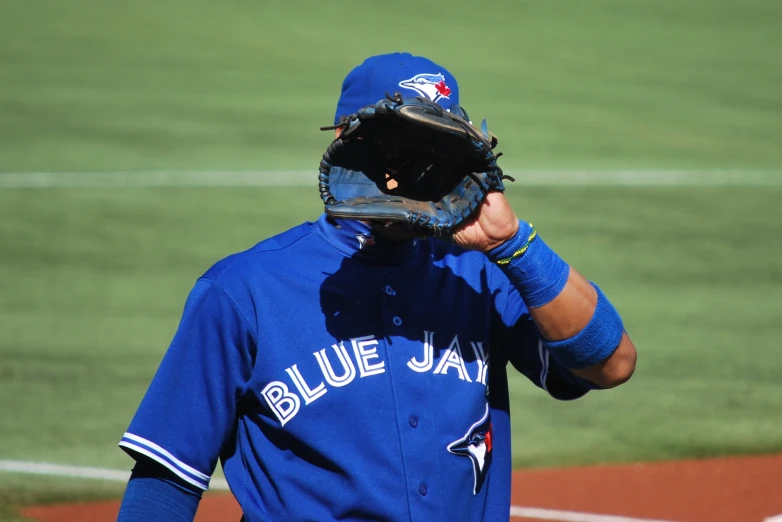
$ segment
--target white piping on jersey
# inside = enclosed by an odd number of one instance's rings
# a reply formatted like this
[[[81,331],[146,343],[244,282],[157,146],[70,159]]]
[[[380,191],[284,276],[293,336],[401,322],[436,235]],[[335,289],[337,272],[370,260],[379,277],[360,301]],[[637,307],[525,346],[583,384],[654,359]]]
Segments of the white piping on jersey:
[[[548,351],[544,349],[542,339],[539,339],[538,348],[539,355],[542,365],[540,380],[542,388],[553,397],[554,397],[548,389],[546,383],[548,375],[549,367],[549,355]]]
[[[119,446],[125,447],[144,455],[158,462],[187,482],[203,490],[208,490],[208,485],[203,484],[194,479],[183,472],[171,463],[164,459],[160,456],[142,447],[125,441],[120,441]]]
[[[178,466],[189,473],[205,481],[209,480],[210,476],[204,474],[181,461],[174,456],[169,452],[160,446],[148,440],[128,432],[126,432],[123,437],[137,442],[144,445],[166,457]]]

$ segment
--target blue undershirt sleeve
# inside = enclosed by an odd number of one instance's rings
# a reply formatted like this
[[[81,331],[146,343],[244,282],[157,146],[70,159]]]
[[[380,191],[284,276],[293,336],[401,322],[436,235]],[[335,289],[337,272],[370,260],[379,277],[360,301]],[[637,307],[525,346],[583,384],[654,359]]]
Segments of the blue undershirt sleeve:
[[[146,522],[156,520],[163,520],[173,522],[193,522],[201,497],[201,490],[180,479],[165,467],[147,458],[141,457],[137,462],[127,486],[120,509],[117,522]]]

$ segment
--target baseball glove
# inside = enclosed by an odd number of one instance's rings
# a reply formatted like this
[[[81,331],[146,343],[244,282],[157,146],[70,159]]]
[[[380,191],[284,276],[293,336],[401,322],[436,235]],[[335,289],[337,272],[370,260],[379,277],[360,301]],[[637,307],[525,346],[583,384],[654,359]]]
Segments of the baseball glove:
[[[498,154],[492,153],[498,139],[488,132],[485,119],[480,131],[472,125],[463,109],[455,104],[448,110],[425,98],[402,98],[401,94],[396,93],[343,119],[337,125],[324,127],[320,130],[342,129],[341,135],[329,145],[320,164],[319,187],[326,213],[336,218],[364,220],[390,229],[398,235],[417,237],[452,235],[458,227],[473,217],[489,191],[504,191],[503,179],[512,179],[505,175],[497,164]]]

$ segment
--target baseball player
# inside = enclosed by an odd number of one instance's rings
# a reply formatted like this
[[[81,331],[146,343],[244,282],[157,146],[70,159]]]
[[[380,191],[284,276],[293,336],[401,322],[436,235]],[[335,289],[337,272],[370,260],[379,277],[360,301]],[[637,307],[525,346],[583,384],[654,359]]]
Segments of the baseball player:
[[[465,127],[456,79],[443,67],[423,57],[400,53],[371,57],[350,72],[344,81],[335,116],[337,135],[351,136],[368,116],[382,113],[415,114],[462,123],[442,126],[464,136],[487,159],[493,183],[479,184],[480,206],[469,204],[444,221],[407,210],[409,236],[389,224],[389,198],[349,200],[357,214],[339,219],[329,192],[339,184],[328,159],[321,166],[321,190],[327,210],[316,222],[307,222],[220,261],[198,279],[186,302],[179,328],[132,422],[119,444],[136,462],[119,514],[119,521],[192,520],[218,459],[247,522],[315,520],[508,521],[511,472],[510,407],[506,371],[509,364],[558,400],[576,399],[593,389],[613,388],[631,378],[637,353],[608,297],[558,256],[529,223],[517,217],[505,198],[489,132]],[[356,163],[384,160],[366,151],[394,149],[366,137],[351,141]],[[381,171],[392,180],[412,162],[405,160]],[[477,186],[470,180],[446,201],[455,202]],[[361,183],[350,177],[369,168],[347,167],[349,191]],[[348,116],[385,98],[398,92],[360,118]],[[330,152],[346,148],[348,137],[336,139]],[[419,97],[409,107],[403,99]]]

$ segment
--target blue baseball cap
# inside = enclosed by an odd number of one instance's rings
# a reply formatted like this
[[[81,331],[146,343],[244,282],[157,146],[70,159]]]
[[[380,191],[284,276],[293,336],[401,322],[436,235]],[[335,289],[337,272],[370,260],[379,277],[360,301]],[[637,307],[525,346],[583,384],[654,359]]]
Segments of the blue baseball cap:
[[[459,90],[455,77],[445,68],[424,57],[414,56],[408,53],[393,53],[370,57],[350,72],[344,80],[333,123],[338,123],[341,117],[355,113],[365,106],[374,104],[385,97],[387,91],[390,95],[398,91],[404,97],[425,97],[448,109],[450,105],[459,103]]]

